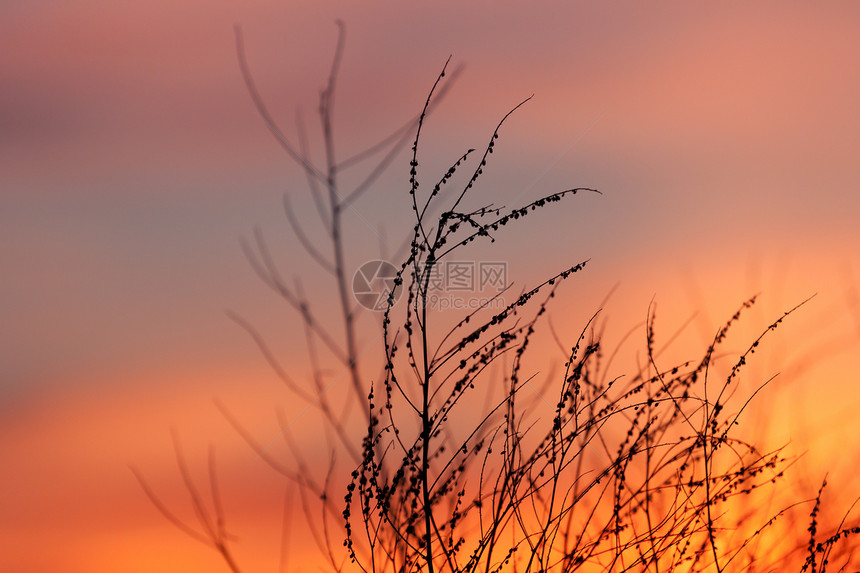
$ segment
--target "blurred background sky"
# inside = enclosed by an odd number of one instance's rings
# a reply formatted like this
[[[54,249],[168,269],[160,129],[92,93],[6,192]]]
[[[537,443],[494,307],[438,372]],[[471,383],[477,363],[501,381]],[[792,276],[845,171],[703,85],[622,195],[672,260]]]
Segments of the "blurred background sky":
[[[215,558],[171,528],[146,501],[127,466],[133,463],[163,490],[178,489],[169,428],[177,427],[194,456],[216,443],[230,468],[253,466],[253,458],[211,402],[218,397],[262,432],[273,431],[272,403],[292,407],[251,340],[223,311],[234,311],[253,322],[288,362],[305,356],[293,313],[254,276],[238,245],[257,225],[266,234],[286,275],[299,275],[325,315],[330,295],[289,232],[280,202],[285,192],[308,221],[315,215],[300,172],[281,151],[256,114],[239,74],[232,26],[242,25],[249,64],[272,112],[291,135],[298,113],[315,136],[317,97],[326,80],[340,18],[348,30],[334,120],[338,147],[344,157],[382,138],[417,113],[446,57],[465,68],[427,125],[421,171],[431,180],[467,148],[484,146],[500,117],[532,93],[534,99],[509,119],[472,205],[514,205],[572,186],[596,187],[603,196],[576,196],[501,236],[488,256],[508,262],[510,279],[522,287],[589,257],[587,271],[570,284],[553,323],[575,333],[617,283],[607,314],[620,333],[642,320],[653,298],[668,334],[696,312],[696,326],[687,331],[696,349],[750,295],[762,292],[751,334],[812,293],[818,296],[776,337],[761,372],[796,371],[797,384],[775,389],[766,406],[783,413],[780,435],[840,469],[835,447],[854,434],[860,345],[860,224],[860,4],[784,2],[704,6],[680,2],[300,2],[247,1],[60,2],[8,0],[0,4],[0,455],[0,566],[9,571],[211,571]],[[349,272],[399,243],[408,227],[408,156],[404,153],[347,218]],[[270,500],[249,490],[233,509],[262,531],[272,524],[252,516]],[[244,469],[227,470],[226,480],[242,483]],[[275,568],[263,557],[247,557],[254,566]]]

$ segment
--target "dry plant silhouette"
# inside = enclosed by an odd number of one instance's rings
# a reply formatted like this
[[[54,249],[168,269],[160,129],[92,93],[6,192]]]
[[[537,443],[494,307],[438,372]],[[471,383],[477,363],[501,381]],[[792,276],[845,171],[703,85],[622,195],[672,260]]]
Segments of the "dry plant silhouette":
[[[319,106],[325,166],[314,165],[302,127],[295,145],[277,125],[256,88],[237,28],[238,61],[252,100],[270,132],[307,177],[308,188],[329,244],[315,244],[285,196],[285,214],[299,244],[332,280],[338,296],[339,324],[321,321],[302,290],[284,281],[261,232],[242,247],[256,274],[294,309],[305,333],[312,376],[307,386],[294,379],[249,321],[230,315],[248,332],[292,396],[317,411],[326,424],[331,463],[322,470],[308,463],[284,416],[278,429],[292,457],[276,456],[222,405],[222,412],[254,451],[298,491],[301,509],[285,508],[307,524],[327,565],[335,571],[397,572],[596,571],[849,571],[860,565],[853,549],[860,526],[848,507],[841,522],[823,523],[820,517],[826,482],[805,499],[785,473],[794,459],[782,450],[764,451],[739,428],[745,409],[770,380],[764,379],[749,393],[739,380],[771,334],[804,302],[775,317],[724,369],[716,359],[727,360],[726,341],[757,297],[742,302],[698,357],[682,364],[661,365],[655,307],[648,308],[642,366],[633,372],[615,372],[616,349],[602,345],[605,322],[597,311],[576,339],[563,345],[567,357],[559,374],[540,387],[525,365],[532,341],[546,325],[557,291],[588,264],[582,260],[514,295],[511,287],[480,308],[468,309],[449,326],[431,302],[431,280],[439,266],[476,241],[490,241],[520,221],[595,189],[571,187],[515,208],[469,207],[470,193],[488,166],[505,122],[527,99],[502,117],[482,150],[468,149],[426,187],[422,170],[423,128],[452,81],[446,62],[416,119],[364,151],[342,161],[335,154],[333,119],[336,82],[345,40],[342,25],[333,63]],[[378,362],[359,351],[356,321],[361,308],[352,299],[342,221],[355,201],[368,191],[411,140],[409,195],[413,228],[379,314],[383,353]],[[210,453],[208,500],[191,475],[176,437],[177,468],[194,508],[197,526],[189,524],[163,504],[138,470],[134,473],[159,512],[185,533],[217,550],[230,570],[239,571],[220,498],[214,455]],[[336,359],[350,380],[352,397],[338,404],[327,393],[325,357]],[[350,190],[341,189],[339,175],[346,167],[365,166],[365,178]],[[348,423],[343,407],[361,409],[360,425]],[[379,370],[373,377],[366,373],[368,361]]]

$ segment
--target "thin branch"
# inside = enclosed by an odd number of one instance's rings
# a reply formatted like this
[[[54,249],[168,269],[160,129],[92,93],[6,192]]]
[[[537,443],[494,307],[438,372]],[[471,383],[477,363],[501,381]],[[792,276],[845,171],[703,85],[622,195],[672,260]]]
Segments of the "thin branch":
[[[357,160],[362,160],[390,144],[390,148],[383,158],[378,162],[363,181],[344,198],[343,205],[349,206],[371,187],[374,183],[390,165],[405,144],[409,141],[412,131],[417,126],[420,116],[418,116],[378,144],[340,164],[337,168],[342,169]],[[461,72],[464,67],[458,66],[452,71],[448,73],[448,81],[441,85],[427,109],[425,115],[429,115],[436,106],[442,101]]]
[[[207,536],[198,532],[186,524],[172,513],[157,496],[136,467],[129,466],[131,470],[147,497],[150,501],[162,515],[166,519],[185,534],[202,543],[209,546],[213,546],[212,540]]]
[[[307,304],[301,300],[286,285],[278,274],[277,269],[272,260],[261,231],[255,228],[255,238],[258,252],[263,261],[259,260],[246,241],[242,240],[240,244],[243,251],[253,270],[270,288],[276,292],[294,308],[298,311],[304,320],[308,322],[315,332],[338,360],[345,365],[349,363],[348,357],[322,326],[314,318]]]
[[[308,175],[323,181],[325,177],[307,158],[297,151],[280,129],[268,110],[258,91],[247,62],[242,31],[240,25],[234,27],[235,32],[237,56],[242,76],[251,99],[269,131],[275,138],[291,159],[304,169]]]
[[[312,402],[315,398],[306,392],[297,384],[291,379],[267,345],[263,336],[248,321],[231,311],[226,312],[228,317],[246,331],[251,337],[263,355],[266,361],[277,376],[290,390],[303,400],[307,402]]]
[[[215,404],[218,409],[225,418],[258,456],[266,463],[276,471],[285,477],[297,483],[302,482],[298,473],[291,470],[276,460],[269,454],[267,448],[263,448],[238,421],[220,400],[215,399]]]
[[[305,173],[311,195],[321,221],[327,233],[331,233],[331,218],[325,207],[319,180],[311,174],[305,171]],[[299,148],[302,156],[310,158],[310,151],[306,132],[301,114],[297,112],[296,117],[296,128],[299,141]]]
[[[290,204],[288,194],[283,194],[283,201],[285,212],[291,227],[294,233],[305,250],[323,269],[334,275],[335,271],[333,264],[325,258],[314,246],[312,242],[305,234],[294,213]]]

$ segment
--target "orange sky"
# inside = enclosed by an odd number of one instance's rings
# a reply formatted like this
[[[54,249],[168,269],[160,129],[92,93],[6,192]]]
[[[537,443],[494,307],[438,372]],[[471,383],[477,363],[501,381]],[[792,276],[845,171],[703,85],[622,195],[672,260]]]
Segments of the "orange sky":
[[[127,466],[135,465],[165,497],[183,503],[171,448],[170,426],[180,430],[189,457],[204,476],[206,447],[213,442],[223,465],[235,522],[246,529],[237,550],[248,570],[276,570],[279,510],[282,483],[250,453],[213,406],[214,396],[228,405],[263,440],[278,433],[274,407],[281,407],[308,441],[316,434],[313,417],[303,418],[244,332],[223,314],[228,308],[251,320],[288,362],[305,356],[293,314],[254,277],[237,244],[258,224],[271,240],[278,260],[319,296],[318,309],[334,306],[287,229],[279,201],[286,190],[300,212],[313,217],[301,172],[284,157],[256,115],[238,73],[232,27],[240,22],[260,90],[288,132],[299,109],[313,132],[316,101],[335,44],[335,17],[346,21],[347,34],[336,119],[339,148],[345,156],[380,138],[417,112],[445,58],[466,66],[453,90],[427,124],[422,171],[435,176],[466,148],[484,146],[499,118],[524,97],[536,96],[507,123],[473,203],[515,205],[570,186],[597,187],[603,196],[579,196],[513,230],[473,256],[505,261],[518,289],[584,258],[592,259],[587,271],[567,285],[553,324],[572,337],[616,282],[620,285],[606,310],[616,337],[644,318],[649,302],[656,299],[666,337],[695,311],[697,318],[678,350],[703,348],[707,335],[754,292],[764,292],[745,333],[751,337],[775,316],[815,292],[819,295],[775,337],[756,372],[784,374],[763,406],[775,415],[772,432],[806,450],[812,468],[847,471],[834,449],[851,442],[860,351],[860,309],[846,303],[860,292],[860,39],[860,3],[693,6],[687,3],[548,2],[534,3],[185,1],[130,4],[92,0],[71,4],[12,0],[0,4],[0,444],[0,569],[15,571],[208,571],[220,565],[208,551],[171,528],[146,501]],[[404,154],[347,221],[350,271],[379,253],[380,234],[396,245],[408,225],[408,160]],[[372,317],[364,316],[362,344],[375,341]]]

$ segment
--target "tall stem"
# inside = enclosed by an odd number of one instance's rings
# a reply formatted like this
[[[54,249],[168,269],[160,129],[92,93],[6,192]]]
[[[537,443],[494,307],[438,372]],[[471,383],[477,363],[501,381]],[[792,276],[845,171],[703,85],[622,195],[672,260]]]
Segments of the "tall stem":
[[[327,87],[320,96],[320,109],[326,157],[326,182],[331,213],[331,233],[334,255],[334,268],[345,332],[347,365],[352,385],[359,403],[363,403],[366,398],[358,368],[358,356],[355,332],[355,317],[351,308],[349,287],[346,276],[344,251],[341,230],[341,218],[344,204],[340,199],[337,192],[337,169],[332,122],[335,83],[343,46],[343,25],[338,21],[341,31]],[[366,420],[370,422],[369,406],[365,412]]]
[[[426,559],[429,573],[434,573],[432,545],[432,512],[429,487],[429,459],[431,423],[430,418],[430,362],[428,350],[427,300],[426,296],[434,260],[433,250],[431,249],[427,262],[427,268],[422,287],[423,291],[421,295],[421,323],[423,370],[422,407],[421,411],[423,447],[422,452],[422,464],[421,477],[425,524],[425,539]]]

